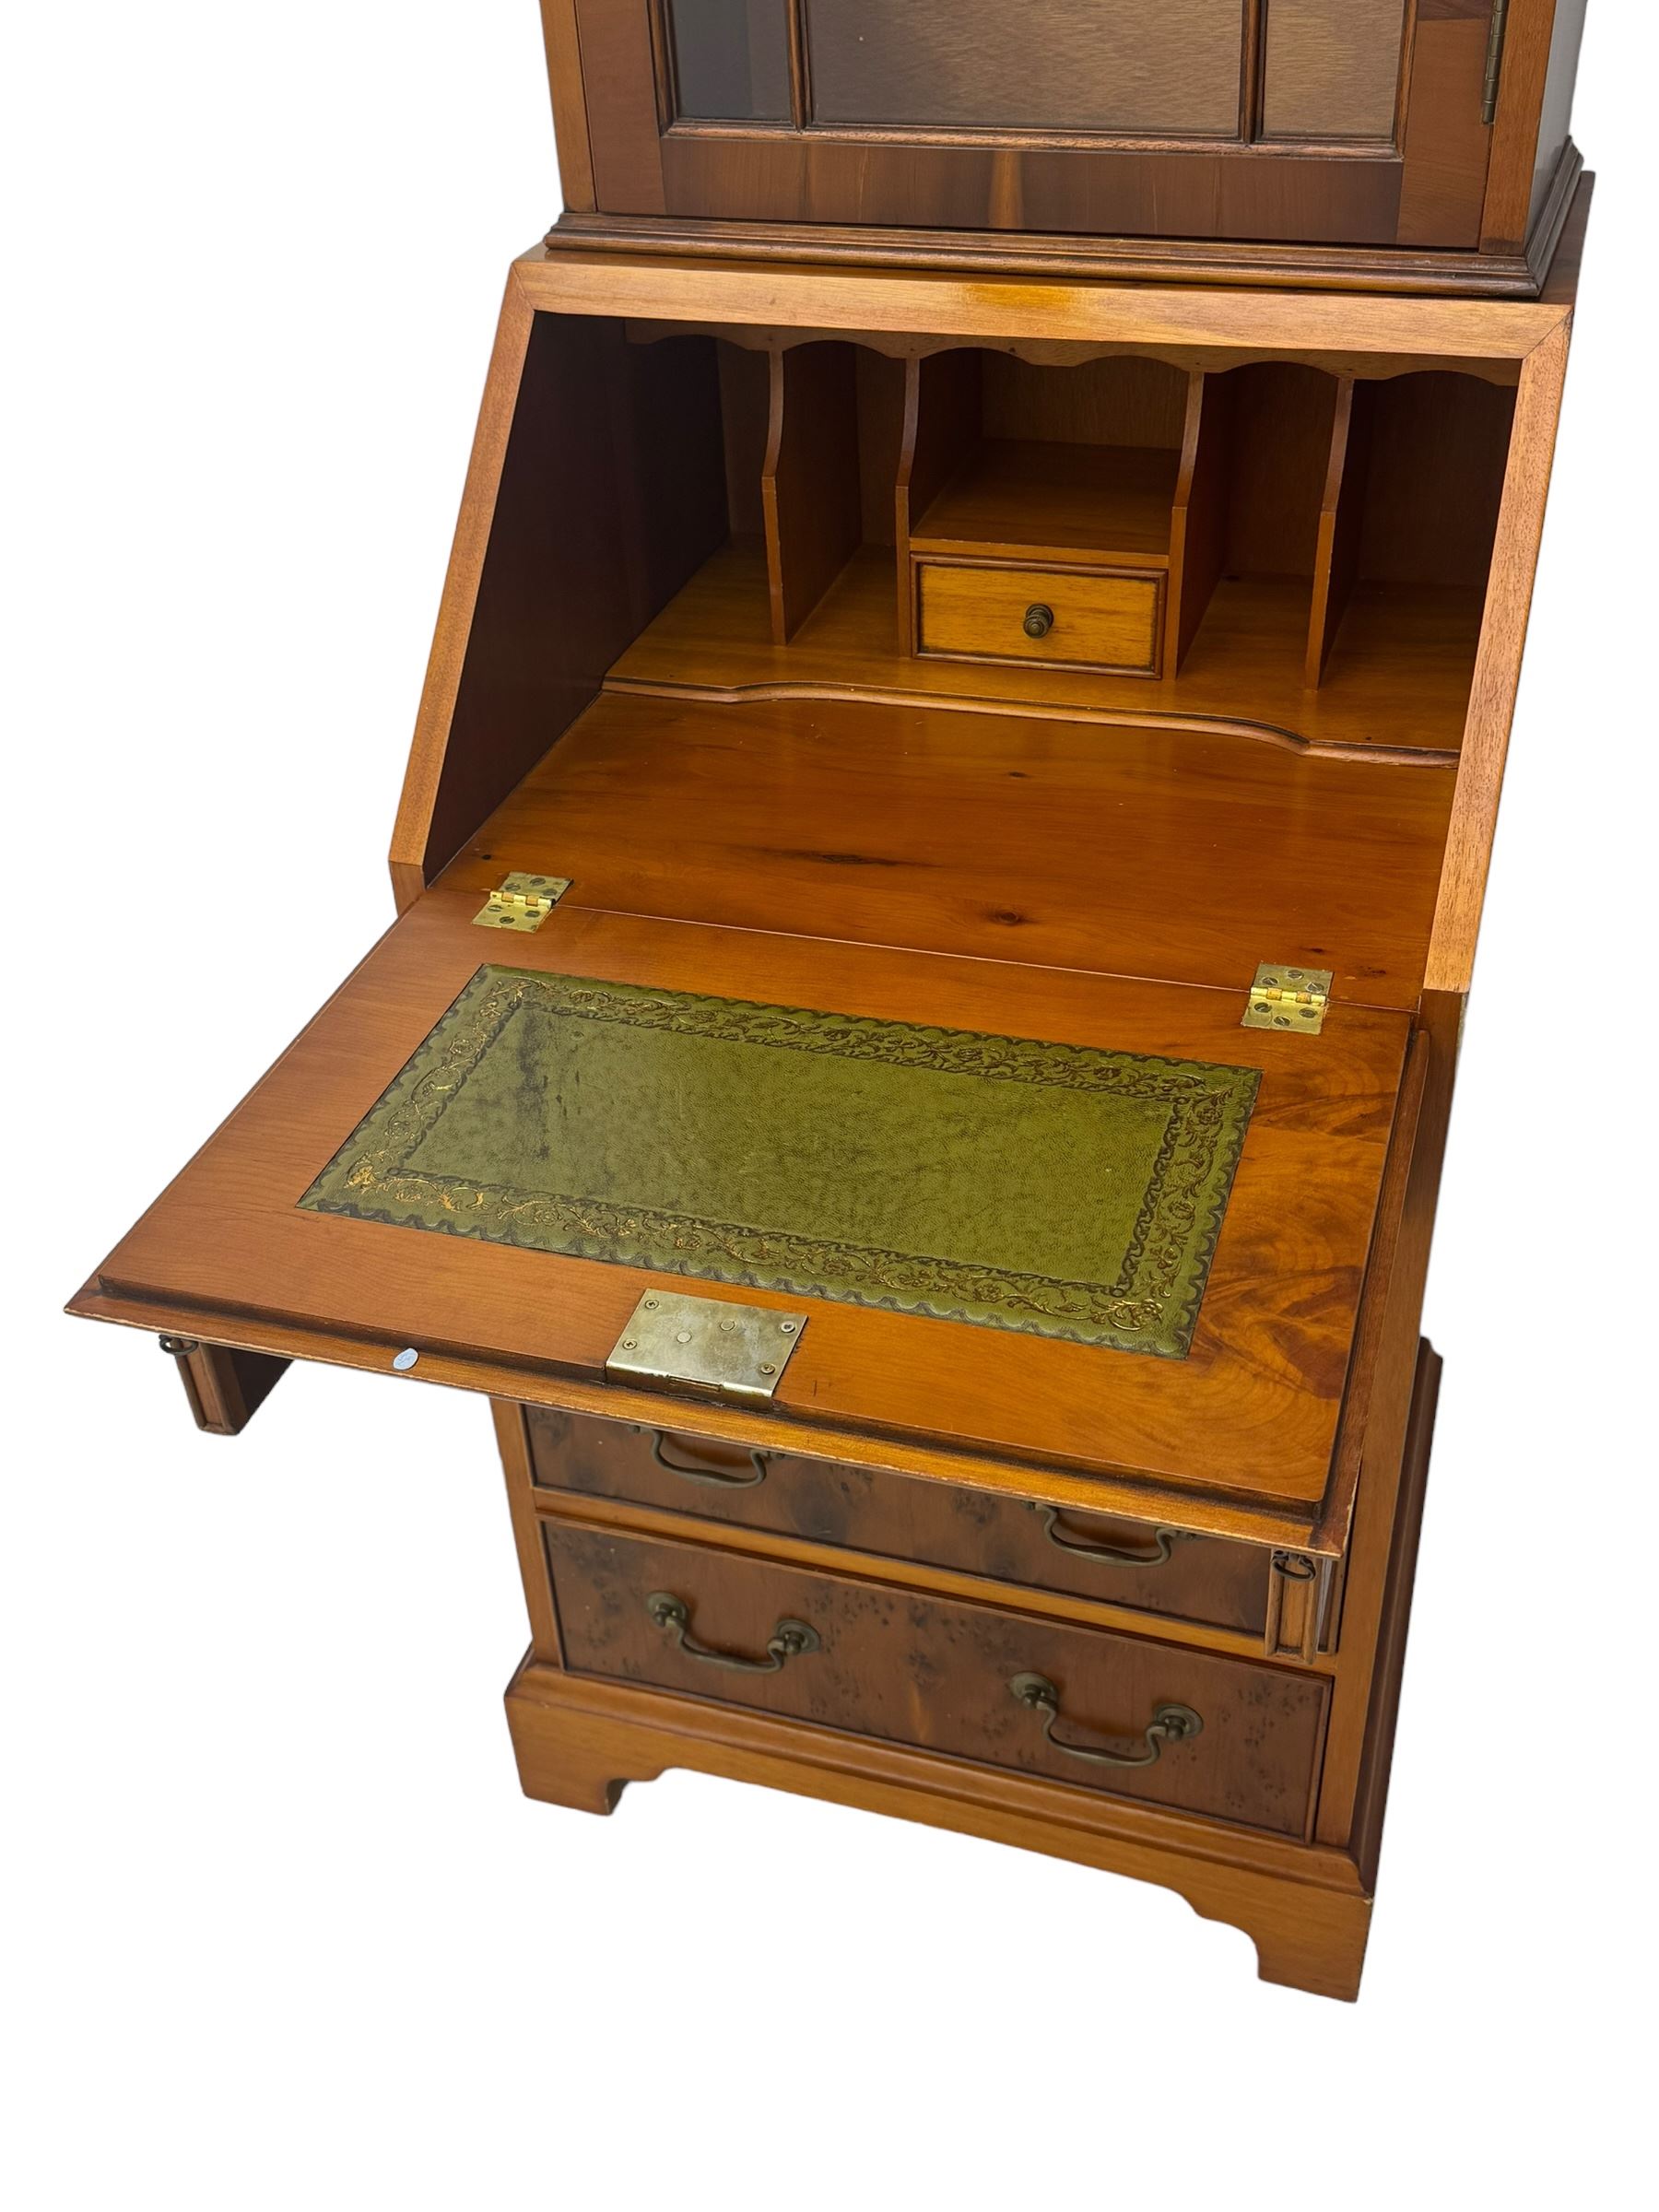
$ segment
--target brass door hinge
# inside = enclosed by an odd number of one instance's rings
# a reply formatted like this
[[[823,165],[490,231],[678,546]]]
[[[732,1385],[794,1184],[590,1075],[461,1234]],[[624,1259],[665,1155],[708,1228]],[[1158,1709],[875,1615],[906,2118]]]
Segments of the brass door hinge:
[[[571,879],[517,872],[508,875],[474,918],[475,925],[530,933],[538,929],[571,886]]]
[[[1307,1034],[1320,1033],[1328,1006],[1333,971],[1306,970],[1273,963],[1262,963],[1250,991],[1241,1026],[1252,1029],[1289,1030]]]
[[[1509,0],[1493,0],[1482,94],[1482,123],[1489,126],[1496,121],[1505,49]]]

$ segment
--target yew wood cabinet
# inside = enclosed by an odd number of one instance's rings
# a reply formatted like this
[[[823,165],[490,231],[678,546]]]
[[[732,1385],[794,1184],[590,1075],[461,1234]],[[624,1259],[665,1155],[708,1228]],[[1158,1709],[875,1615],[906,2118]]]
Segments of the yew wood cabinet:
[[[812,258],[1069,274],[1537,295],[1583,172],[1568,127],[1586,0],[542,0],[565,208],[556,233],[564,245],[670,253],[716,250],[775,262]]]
[[[576,241],[560,232],[512,266],[392,849],[395,923],[72,1302],[74,1312],[158,1334],[205,1429],[234,1434],[294,1359],[480,1393],[491,1400],[531,1630],[506,1705],[524,1789],[556,1804],[606,1814],[624,1785],[683,1766],[967,1831],[1163,1884],[1254,1938],[1264,1976],[1332,1996],[1356,1995],[1371,1914],[1440,1367],[1419,1333],[1430,1237],[1553,449],[1589,189],[1581,182],[1536,297],[1037,273]],[[1417,7],[1418,100],[1441,30],[1487,27],[1463,7]],[[665,15],[582,4],[583,67],[606,39]],[[818,99],[854,100],[854,50],[812,47]],[[801,49],[792,32],[754,99],[800,104]],[[1312,13],[1273,2],[1262,131],[1280,113],[1273,41]],[[596,177],[622,127],[589,79]],[[1226,100],[1154,57],[1207,129]],[[734,98],[680,48],[682,97]],[[891,129],[908,82],[883,65]]]

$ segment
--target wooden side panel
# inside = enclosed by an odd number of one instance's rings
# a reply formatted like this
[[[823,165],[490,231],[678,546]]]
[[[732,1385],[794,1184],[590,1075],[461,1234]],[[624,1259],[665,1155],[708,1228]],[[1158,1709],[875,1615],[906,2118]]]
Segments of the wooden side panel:
[[[532,1465],[526,1425],[526,1408],[516,1403],[492,1398],[491,1410],[501,1461],[517,1556],[532,1635],[531,1656],[559,1665],[563,1658],[534,1503]]]
[[[1535,574],[1570,344],[1570,324],[1562,323],[1526,358],[1520,381],[1486,607],[1426,975],[1426,990],[1465,993],[1470,983]]]
[[[872,547],[892,547],[895,544],[895,491],[902,446],[905,407],[905,365],[901,359],[861,347],[856,349],[858,438],[863,541]]]
[[[1320,506],[1327,477],[1336,381],[1321,371],[1300,362],[1252,364],[1232,373],[1236,415],[1225,567],[1230,573],[1312,577],[1318,540]]]
[[[1490,569],[1514,414],[1513,391],[1463,375],[1438,371],[1403,375],[1360,390],[1358,404],[1368,408],[1372,459],[1363,489],[1359,575],[1366,582],[1484,590]]]
[[[1170,675],[1177,673],[1200,628],[1223,567],[1227,540],[1235,388],[1228,379],[1194,371],[1191,374],[1182,463],[1171,519],[1171,564],[1164,669]]]
[[[1355,1835],[1360,1784],[1370,1754],[1373,1699],[1403,1486],[1408,1474],[1406,1448],[1418,1369],[1422,1303],[1453,1089],[1462,1000],[1436,994],[1424,999],[1424,1031],[1418,1049],[1425,1076],[1409,1171],[1386,1261],[1386,1279],[1377,1284],[1362,1324],[1365,1338],[1355,1363],[1363,1382],[1362,1400],[1346,1418],[1337,1449],[1336,1486],[1353,1497],[1340,1629],[1342,1662],[1335,1686],[1315,1833],[1321,1841],[1347,1847]]]
[[[1418,0],[1404,142],[1405,164],[1395,240],[1402,246],[1474,247],[1479,241],[1491,135],[1482,119],[1482,99],[1491,0]]]
[[[922,518],[932,500],[961,465],[981,429],[983,357],[972,348],[933,354],[907,361],[906,439],[900,463],[900,490],[907,495],[906,531]]]
[[[980,434],[983,400],[982,356],[975,349],[964,348],[907,359],[903,426],[895,497],[895,521],[901,651],[916,651],[913,584],[911,572],[911,535],[934,499],[961,465]]]
[[[792,347],[771,354],[769,440],[761,484],[773,641],[788,643],[861,542],[862,512],[855,347],[834,341]]]
[[[589,125],[578,32],[576,0],[539,0],[556,135],[562,197],[567,210],[593,210],[595,202]]]
[[[1541,104],[1534,162],[1530,218],[1535,223],[1549,192],[1558,166],[1569,153],[1571,117],[1588,0],[1558,0]]]
[[[1356,1493],[1365,1464],[1379,1465],[1389,1480],[1395,1463],[1389,1448],[1377,1451],[1371,1419],[1378,1402],[1379,1377],[1386,1375],[1385,1346],[1406,1324],[1399,1317],[1412,1294],[1410,1201],[1413,1189],[1436,1177],[1444,1139],[1450,1087],[1431,1084],[1441,1036],[1433,1028],[1414,1037],[1381,1190],[1349,1363],[1337,1442],[1315,1533],[1324,1552],[1339,1555],[1349,1540]],[[1390,1409],[1384,1394],[1380,1418],[1386,1422]]]
[[[685,338],[635,347],[615,320],[541,316],[533,322],[517,379],[505,360],[487,404],[492,443],[502,447],[499,468],[472,481],[440,630],[443,681],[430,679],[403,807],[394,855],[429,881],[595,695],[608,666],[727,535],[719,386],[712,341]],[[502,442],[500,418],[512,396],[511,430]],[[453,711],[441,723],[453,672]]]
[[[428,881],[427,855],[432,815],[442,773],[457,692],[535,317],[518,265],[510,273],[473,447],[391,845],[390,865],[398,910],[406,912]]]
[[[1488,252],[1513,252],[1521,250],[1557,164],[1565,150],[1587,0],[1511,0],[1482,230],[1481,247]]]
[[[624,346],[611,376],[608,418],[613,456],[617,522],[629,593],[628,628],[635,635],[725,539],[728,530],[717,360],[712,341],[689,335],[646,346]],[[566,440],[580,432],[580,418],[567,414],[561,426]],[[559,518],[567,534],[579,516],[569,510]]]
[[[1346,377],[1339,382],[1333,427],[1329,469],[1321,510],[1305,679],[1310,689],[1319,684],[1359,572],[1370,458],[1373,390]]]
[[[1391,1768],[1441,1367],[1438,1355],[1426,1341],[1420,1343],[1406,1441],[1403,1471],[1373,1675],[1371,1711],[1355,1812],[1354,1846],[1362,1882],[1368,1892],[1375,1889]]]
[[[667,209],[656,97],[656,66],[653,45],[651,7],[642,0],[572,0],[580,41],[596,205],[605,210],[658,216]]]
[[[767,353],[721,341],[717,346],[725,458],[728,518],[732,534],[763,537],[765,525],[761,485],[769,441],[771,405],[771,362]]]

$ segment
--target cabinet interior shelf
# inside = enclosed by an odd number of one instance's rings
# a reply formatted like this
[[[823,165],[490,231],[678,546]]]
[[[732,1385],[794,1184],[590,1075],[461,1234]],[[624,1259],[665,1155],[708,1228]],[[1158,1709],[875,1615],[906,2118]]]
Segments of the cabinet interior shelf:
[[[1286,359],[1206,369],[1121,355],[1065,364],[969,347],[900,358],[847,338],[761,350],[706,331],[677,344],[714,348],[728,544],[615,665],[616,678],[738,692],[758,688],[877,692],[1230,720],[1328,746],[1452,753],[1461,745],[1513,412],[1513,386],[1475,374],[1427,368],[1370,380]]]
[[[1030,439],[982,439],[911,529],[912,553],[974,556],[1013,551],[1028,558],[1129,563],[1143,568],[1168,566],[1172,510],[1180,470],[1180,453],[1165,449],[1104,446]]]
[[[891,551],[867,547],[855,553],[787,647],[775,643],[768,619],[765,551],[758,538],[735,539],[715,554],[610,668],[607,689],[730,699],[785,695],[867,698],[1112,722],[1145,716],[1227,724],[1328,748],[1450,757],[1460,746],[1481,620],[1481,594],[1363,584],[1355,592],[1319,688],[1306,688],[1307,586],[1295,578],[1222,579],[1179,675],[1153,682],[1080,670],[959,660],[901,652],[896,632]]]

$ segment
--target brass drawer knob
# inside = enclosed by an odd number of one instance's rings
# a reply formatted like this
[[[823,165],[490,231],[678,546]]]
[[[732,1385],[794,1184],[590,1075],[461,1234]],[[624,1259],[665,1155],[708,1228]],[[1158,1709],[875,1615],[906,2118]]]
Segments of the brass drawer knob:
[[[1203,1719],[1192,1708],[1168,1703],[1159,1705],[1142,1733],[1143,1749],[1127,1753],[1064,1740],[1054,1734],[1055,1725],[1060,1720],[1059,1692],[1052,1681],[1038,1673],[1022,1673],[1010,1679],[1009,1688],[1016,1699],[1043,1716],[1043,1734],[1050,1744],[1068,1756],[1095,1764],[1117,1768],[1151,1766],[1159,1760],[1166,1746],[1190,1740],[1202,1732]]]
[[[1137,1550],[1092,1541],[1063,1531],[1059,1510],[1032,1502],[1031,1509],[1041,1515],[1049,1541],[1062,1550],[1110,1564],[1149,1568],[1166,1563],[1171,1556],[1173,1546],[1183,1532],[1160,1526],[1154,1529],[1152,1544]]]
[[[690,1610],[685,1600],[671,1593],[660,1592],[650,1594],[645,1601],[647,1611],[655,1627],[672,1634],[678,1647],[688,1656],[703,1663],[736,1671],[769,1674],[780,1672],[788,1660],[821,1649],[821,1640],[807,1623],[788,1617],[779,1621],[767,1643],[765,1656],[758,1659],[700,1644],[689,1632]]]
[[[1039,640],[1046,636],[1053,628],[1054,618],[1052,607],[1042,603],[1034,603],[1027,608],[1023,620],[1024,632],[1030,639]]]

